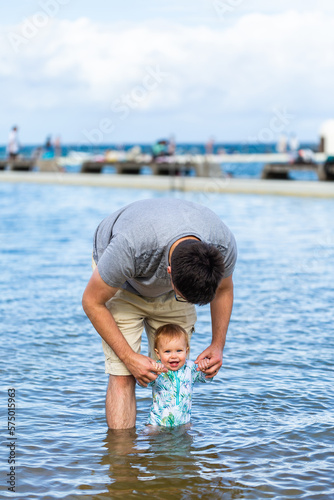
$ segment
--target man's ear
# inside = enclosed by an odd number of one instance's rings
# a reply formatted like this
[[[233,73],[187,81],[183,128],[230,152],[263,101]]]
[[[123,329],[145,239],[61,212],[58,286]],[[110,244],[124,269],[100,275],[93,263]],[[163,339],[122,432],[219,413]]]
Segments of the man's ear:
[[[172,275],[171,274],[171,266],[169,265],[168,264],[167,269],[168,274]]]

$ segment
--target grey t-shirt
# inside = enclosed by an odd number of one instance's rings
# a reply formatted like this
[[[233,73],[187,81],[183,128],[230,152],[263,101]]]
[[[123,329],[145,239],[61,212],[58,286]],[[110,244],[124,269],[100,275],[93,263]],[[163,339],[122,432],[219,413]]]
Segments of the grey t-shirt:
[[[214,212],[202,205],[178,199],[161,198],[138,201],[124,207],[103,220],[96,230],[94,239],[93,256],[102,280],[112,287],[121,288],[145,297],[157,297],[172,290],[170,277],[167,272],[169,251],[173,243],[184,236],[194,236],[202,241],[216,246],[224,257],[225,265],[224,279],[232,274],[235,266],[237,252],[235,238],[229,229]]]

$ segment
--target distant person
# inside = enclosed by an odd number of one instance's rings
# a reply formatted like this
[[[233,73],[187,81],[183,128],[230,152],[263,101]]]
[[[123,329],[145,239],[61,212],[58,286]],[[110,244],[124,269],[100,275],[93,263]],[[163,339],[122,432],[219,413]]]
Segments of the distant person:
[[[206,378],[205,372],[210,361],[206,358],[199,360],[198,367],[194,362],[187,360],[189,349],[189,344],[187,332],[181,327],[175,324],[167,324],[158,328],[155,333],[154,348],[160,363],[156,363],[156,368],[157,372],[161,371],[160,375],[153,381],[147,385],[152,387],[153,397],[153,401],[149,417],[148,424],[154,426],[173,427],[189,423],[191,417],[192,395],[193,387],[196,382],[210,382],[213,378]],[[167,369],[167,372],[162,372],[163,367]]]
[[[172,156],[174,155],[176,150],[176,146],[175,137],[173,136],[171,136],[168,143],[168,154]]]
[[[315,162],[315,155],[313,151],[311,149],[307,148],[308,149],[302,149],[298,150],[296,157],[294,161],[295,164],[314,164]]]
[[[13,126],[13,127],[9,134],[7,149],[7,154],[9,159],[13,159],[17,158],[18,155],[20,150],[20,145],[18,135],[18,128],[17,126]]]
[[[215,141],[214,137],[210,137],[207,142],[205,146],[205,150],[207,155],[212,155],[214,152],[214,147]]]
[[[50,159],[54,158],[55,154],[53,145],[51,140],[51,136],[46,137],[46,141],[43,148],[42,159]]]
[[[61,140],[60,136],[57,136],[54,141],[54,154],[56,158],[61,157],[62,153]]]
[[[287,138],[285,134],[282,134],[279,138],[276,146],[276,150],[277,152],[282,154],[287,152]]]
[[[144,386],[157,378],[156,364],[151,357],[155,358],[154,339],[156,328],[167,323],[177,323],[185,329],[190,339],[196,322],[196,304],[202,305],[210,303],[212,323],[212,341],[194,361],[199,363],[204,357],[209,360],[206,375],[213,378],[222,366],[223,351],[233,303],[233,275],[237,254],[235,238],[219,216],[203,205],[175,198],[161,198],[136,201],[118,210],[103,220],[96,229],[93,241],[93,273],[85,289],[82,301],[83,307],[92,324],[103,339],[103,348],[105,355],[105,372],[110,375],[106,398],[106,414],[108,426],[114,429],[134,428],[136,419],[135,381]],[[144,327],[149,341],[149,357],[140,354],[141,339]]]
[[[154,161],[157,157],[158,158],[170,155],[169,154],[169,145],[167,140],[162,139],[162,140],[157,141],[152,147],[152,155]]]
[[[296,134],[292,134],[289,139],[289,149],[291,153],[296,153],[298,150],[299,146],[299,142],[298,138]]]

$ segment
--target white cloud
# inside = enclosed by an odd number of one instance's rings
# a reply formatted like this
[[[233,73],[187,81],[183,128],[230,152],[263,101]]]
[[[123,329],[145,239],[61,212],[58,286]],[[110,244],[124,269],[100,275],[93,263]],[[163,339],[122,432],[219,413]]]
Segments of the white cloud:
[[[2,30],[3,41],[0,56],[0,76],[14,92],[8,95],[5,109],[19,109],[35,113],[69,108],[77,110],[77,129],[80,130],[81,115],[86,115],[86,126],[91,115],[92,127],[100,115],[102,119],[113,103],[132,98],[131,114],[154,114],[154,120],[161,112],[170,122],[170,130],[174,129],[173,120],[195,127],[196,135],[201,127],[213,131],[219,127],[218,135],[238,139],[255,132],[272,112],[273,107],[279,105],[287,107],[295,116],[294,129],[298,128],[304,134],[316,133],[319,121],[334,113],[330,107],[333,81],[334,8],[333,12],[311,11],[288,11],[269,15],[252,13],[242,15],[232,24],[216,23],[214,27],[206,25],[186,26],[170,20],[157,22],[149,21],[138,24],[130,23],[98,23],[85,18],[74,20],[50,19],[45,28],[40,28],[32,38],[13,49],[8,38],[9,33],[21,34],[22,24]],[[158,68],[161,72],[156,83],[148,76]],[[313,116],[315,123],[313,131],[309,120]]]

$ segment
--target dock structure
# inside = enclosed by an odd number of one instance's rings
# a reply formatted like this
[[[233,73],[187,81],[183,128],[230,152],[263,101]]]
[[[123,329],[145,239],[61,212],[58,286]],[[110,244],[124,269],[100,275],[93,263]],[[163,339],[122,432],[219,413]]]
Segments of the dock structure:
[[[155,176],[187,177],[192,176],[200,178],[223,178],[228,177],[224,172],[224,166],[228,164],[245,163],[264,163],[261,178],[267,180],[289,180],[291,171],[314,171],[320,181],[334,181],[334,157],[328,157],[322,153],[315,153],[312,162],[293,162],[287,153],[249,154],[223,154],[207,155],[191,154],[178,155],[153,159],[150,154],[139,154],[134,157],[123,152],[115,152],[112,159],[106,159],[99,157],[94,157],[86,153],[82,155],[78,152],[73,152],[66,157],[60,157],[47,159],[39,158],[0,159],[0,170],[13,171],[65,172],[68,166],[75,166],[80,174],[99,174],[110,173],[110,166],[113,175],[139,175],[143,173]]]
[[[101,159],[95,160],[90,158],[86,159],[79,163],[81,173],[102,173],[106,167],[113,167],[117,174],[140,174],[144,167],[148,167],[153,175],[186,175],[192,172],[197,177],[208,177],[221,176],[225,164],[233,164],[262,163],[266,165],[264,171],[263,178],[282,179],[289,179],[288,172],[295,168],[299,170],[304,169],[313,170],[317,172],[320,180],[328,180],[319,166],[325,162],[326,158],[323,153],[314,153],[314,163],[307,165],[294,165],[291,161],[291,157],[286,153],[280,153],[229,154],[201,155],[197,154],[191,155],[177,155],[170,157],[159,158],[152,161],[152,156],[145,154],[140,154],[133,158],[118,156],[116,152],[112,161]]]
[[[315,172],[318,176],[319,180],[324,180],[322,173],[321,165],[313,163],[298,164],[280,163],[267,163],[262,170],[261,179],[282,179],[289,180],[289,173],[292,171],[311,171]]]
[[[54,158],[48,159],[39,158],[36,162],[36,167],[38,171],[43,172],[58,172],[63,171],[62,167],[58,164],[58,158]]]
[[[11,171],[31,171],[36,170],[42,172],[60,172],[64,170],[58,163],[58,158],[46,159],[39,159],[19,157],[14,159],[0,159],[0,171],[8,170]]]
[[[148,167],[151,171],[152,175],[187,175],[194,171],[196,177],[211,177],[215,175],[221,175],[221,169],[217,163],[208,161],[205,157],[200,161],[184,158],[182,162],[179,157],[178,160],[166,161],[148,161],[145,159],[117,161],[112,162],[87,160],[82,163],[80,170],[81,173],[101,173],[105,167],[113,167],[117,174],[129,174],[133,175],[140,174],[144,167]]]
[[[291,154],[287,153],[234,153],[230,154],[222,153],[221,154],[207,155],[208,161],[215,162],[220,164],[235,163],[261,163],[265,164],[270,163],[282,163],[287,164],[292,162]],[[317,152],[314,155],[314,161],[316,164],[325,162],[327,155],[323,153]],[[198,159],[201,155],[197,155]]]
[[[0,160],[0,170],[5,170],[7,169],[13,171],[29,171],[33,170],[35,163],[36,162],[32,159],[28,158],[17,158],[13,159],[10,159]]]
[[[291,171],[311,171],[315,172],[318,177],[320,181],[334,181],[334,164],[327,161],[323,163],[269,163],[265,165],[262,171],[261,178],[264,179],[283,179],[287,180],[290,178],[289,175]]]
[[[222,178],[200,178],[188,176],[127,175],[102,175],[98,174],[84,175],[61,172],[27,172],[1,171],[0,176],[0,182],[41,184],[50,185],[63,185],[120,188],[162,190],[166,191],[197,192],[204,197],[213,195],[218,196],[226,194],[245,194],[272,195],[325,198],[334,198],[334,182],[304,181],[291,181],[275,179],[274,180]]]

